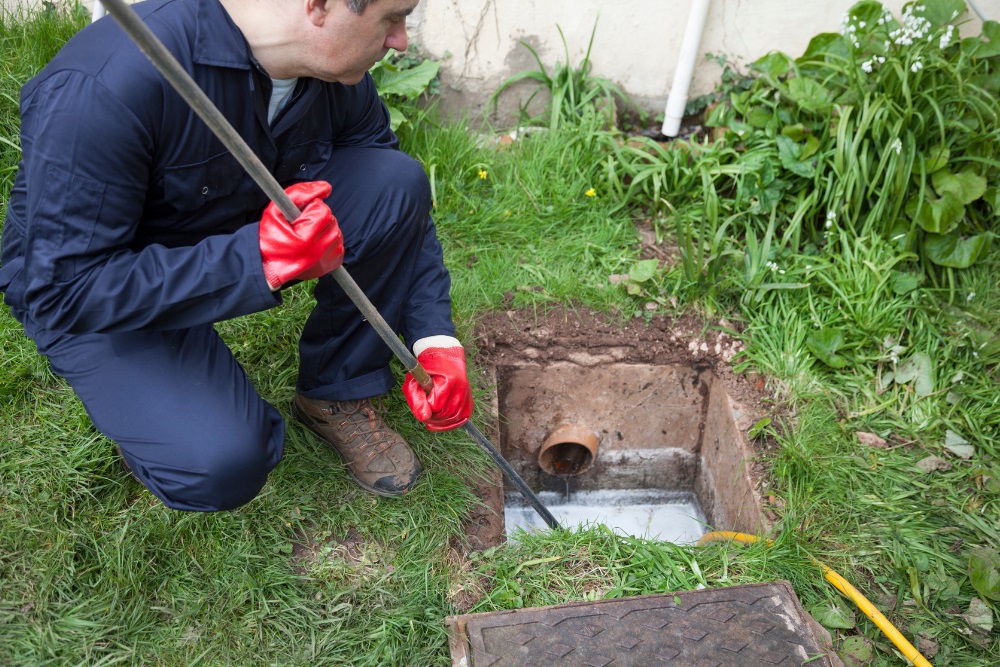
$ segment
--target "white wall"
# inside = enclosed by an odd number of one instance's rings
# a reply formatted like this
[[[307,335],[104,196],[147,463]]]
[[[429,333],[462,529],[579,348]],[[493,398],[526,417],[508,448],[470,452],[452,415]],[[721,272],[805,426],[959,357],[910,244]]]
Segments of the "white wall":
[[[670,89],[692,0],[423,0],[411,20],[410,41],[427,54],[444,62],[442,76],[446,110],[478,112],[503,80],[521,71],[538,69],[534,59],[520,41],[530,44],[548,68],[567,61],[559,29],[564,33],[572,67],[581,63],[596,23],[596,32],[591,53],[594,75],[609,78],[647,109],[662,111]],[[842,18],[855,0],[807,2],[800,0],[712,0],[699,53],[724,54],[744,72],[747,64],[775,49],[796,57],[804,51],[810,39],[818,33],[839,31]],[[690,97],[712,91],[723,69],[714,62],[698,58]],[[973,0],[989,19],[1000,20],[1000,0]],[[962,33],[980,34],[982,24],[971,10],[964,18],[969,20]],[[905,0],[885,0],[882,4],[898,17]]]
[[[692,0],[421,0],[409,23],[411,42],[417,50],[442,62],[442,110],[477,118],[491,95],[508,78],[522,71],[538,69],[533,57],[520,42],[529,43],[549,69],[567,60],[559,30],[564,34],[572,67],[582,62],[592,31],[596,28],[591,55],[594,75],[611,79],[645,109],[662,112],[672,82]],[[699,53],[725,56],[743,72],[749,63],[775,49],[793,56],[801,55],[811,38],[818,33],[839,31],[841,19],[856,0],[828,0],[822,3],[797,0],[712,0]],[[1000,0],[966,0],[970,7],[961,31],[964,35],[980,33],[982,25],[971,5],[988,18],[1000,22]],[[710,92],[718,82],[722,68],[713,61],[699,59],[689,97]],[[517,108],[517,95],[506,97],[500,111],[508,118]],[[40,5],[42,0],[0,0],[4,7]],[[905,0],[883,0],[883,5],[898,17]],[[81,0],[91,8],[93,0]],[[52,0],[58,4],[74,0]]]

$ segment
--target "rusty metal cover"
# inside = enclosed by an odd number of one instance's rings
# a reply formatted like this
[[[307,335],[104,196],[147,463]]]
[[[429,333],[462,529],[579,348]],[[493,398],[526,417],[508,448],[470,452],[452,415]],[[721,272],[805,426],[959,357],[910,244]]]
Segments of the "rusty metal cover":
[[[598,667],[681,665],[688,667],[758,667],[779,666],[840,667],[841,663],[829,646],[829,635],[806,614],[788,581],[682,592],[448,617],[453,665],[461,667],[557,666]]]

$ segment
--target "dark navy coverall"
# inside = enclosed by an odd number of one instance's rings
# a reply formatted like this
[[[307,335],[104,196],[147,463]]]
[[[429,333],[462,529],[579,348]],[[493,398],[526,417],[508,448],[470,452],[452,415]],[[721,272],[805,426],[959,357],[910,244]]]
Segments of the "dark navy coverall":
[[[276,409],[261,399],[212,323],[278,306],[281,294],[270,292],[263,274],[256,224],[268,199],[232,156],[108,16],[79,32],[41,73],[22,88],[22,157],[3,228],[0,286],[13,313],[55,370],[71,384],[98,429],[119,444],[133,472],[170,508],[206,511],[233,508],[253,499],[283,454],[284,424]],[[242,35],[217,0],[152,0],[133,6],[284,187],[298,181],[327,180],[334,189],[327,202],[344,232],[346,269],[390,325],[410,343],[429,335],[452,335],[448,275],[431,218],[429,183],[421,165],[401,152],[370,75],[353,87],[302,78],[290,103],[269,127],[266,114],[271,81],[255,62]],[[316,282],[316,305],[301,333],[298,391],[315,398],[342,400],[372,397],[391,390],[390,351],[329,275]]]

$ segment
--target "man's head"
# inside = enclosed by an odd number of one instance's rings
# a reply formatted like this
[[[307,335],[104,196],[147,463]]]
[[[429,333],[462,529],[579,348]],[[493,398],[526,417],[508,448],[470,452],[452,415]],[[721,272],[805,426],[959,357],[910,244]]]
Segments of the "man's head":
[[[312,26],[311,61],[307,63],[313,77],[348,84],[357,83],[374,64],[383,58],[390,49],[404,52],[408,44],[406,20],[420,0],[299,0],[307,5]]]
[[[408,44],[406,20],[420,0],[279,0],[269,3],[220,0],[243,32],[256,58],[273,78],[311,77],[351,85],[359,82],[368,70],[391,50],[404,51]],[[275,3],[293,12],[279,16],[275,15]]]

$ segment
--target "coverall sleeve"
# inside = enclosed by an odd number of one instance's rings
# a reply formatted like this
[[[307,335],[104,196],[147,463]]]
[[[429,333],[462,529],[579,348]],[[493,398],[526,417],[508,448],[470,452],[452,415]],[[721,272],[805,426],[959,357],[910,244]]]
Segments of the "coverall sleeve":
[[[25,158],[20,168],[27,170],[24,266],[28,313],[39,325],[54,331],[77,333],[181,328],[216,321],[262,310],[280,302],[269,290],[263,275],[256,225],[247,225],[232,233],[211,236],[185,248],[137,244],[155,146],[148,119],[143,120],[92,77],[68,71],[50,78],[22,103],[22,139]]]

